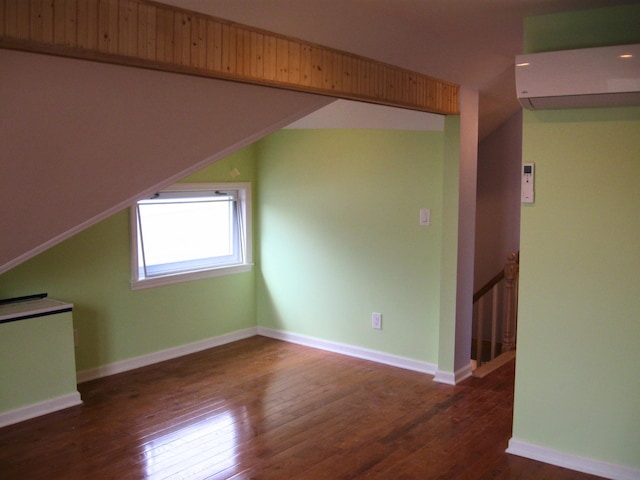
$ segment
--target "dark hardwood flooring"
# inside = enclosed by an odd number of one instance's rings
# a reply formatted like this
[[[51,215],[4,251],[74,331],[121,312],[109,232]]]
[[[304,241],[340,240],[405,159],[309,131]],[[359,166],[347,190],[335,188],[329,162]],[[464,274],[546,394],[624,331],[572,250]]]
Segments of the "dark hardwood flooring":
[[[1,480],[98,479],[410,479],[525,479],[584,480],[598,478],[503,453],[511,433],[514,361],[483,379],[472,378],[455,387],[434,383],[431,376],[260,337],[252,338],[78,386],[85,404],[0,429],[0,476]]]

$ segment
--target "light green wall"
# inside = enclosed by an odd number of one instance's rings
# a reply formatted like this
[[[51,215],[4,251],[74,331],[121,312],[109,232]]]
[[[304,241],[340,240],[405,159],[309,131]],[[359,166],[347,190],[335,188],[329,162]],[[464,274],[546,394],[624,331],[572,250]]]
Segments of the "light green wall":
[[[0,276],[0,298],[47,292],[50,297],[74,303],[73,322],[79,334],[79,345],[76,351],[77,370],[81,371],[235,331],[255,326],[255,276],[253,272],[134,291],[130,287],[129,211],[125,210],[90,228]],[[208,167],[184,180],[192,182],[217,181],[255,181],[255,166],[254,147],[249,147]],[[241,173],[234,179],[229,173],[235,168]]]
[[[422,132],[355,130],[284,130],[260,141],[259,145],[260,267],[258,274],[258,325],[385,352],[437,364],[440,294],[440,265],[442,222],[443,132]],[[432,224],[429,228],[418,225],[420,207],[431,208]],[[383,330],[371,329],[371,315],[373,311],[383,313]]]
[[[525,53],[533,53],[551,51],[636,43],[640,42],[638,35],[640,20],[640,2],[634,5],[630,5],[539,16],[525,19],[524,46]]]
[[[443,133],[357,130],[347,131],[281,131],[189,177],[186,181],[252,181],[254,193],[254,272],[134,291],[130,287],[129,210],[116,214],[0,276],[0,298],[47,292],[49,296],[74,303],[73,322],[80,336],[75,359],[79,372],[231,332],[261,325],[371,349],[431,363],[438,361],[443,190]],[[420,207],[431,208],[432,227],[418,225]],[[383,331],[371,329],[371,312],[383,313]],[[233,179],[230,173],[235,167],[241,175]]]
[[[73,344],[72,315],[69,311],[46,316],[15,321],[0,325],[0,413],[28,405],[77,393]]]
[[[637,220],[640,209],[640,134],[640,107],[614,110],[556,111],[525,114],[524,162],[536,162],[536,203],[522,211],[518,352],[514,431],[514,437],[570,453],[640,467],[640,385],[637,368],[640,363],[640,280],[640,224]]]
[[[638,469],[640,465],[640,382],[637,375],[640,362],[640,276],[640,223],[637,218],[640,205],[640,106],[613,109],[550,110],[524,113],[523,162],[536,162],[536,204],[522,207],[521,264],[516,382],[513,438],[562,452]],[[554,30],[556,37],[570,38],[582,23],[607,31],[612,12],[622,15],[638,15],[640,7],[613,9],[607,15],[600,10],[573,15],[551,16],[548,30],[542,28],[544,16],[529,24],[535,24],[537,33]],[[529,35],[530,50],[539,50]],[[540,42],[547,48],[548,36]]]
[[[459,225],[460,169],[460,116],[447,116],[445,122],[445,133],[443,179],[443,224],[441,249],[440,300],[441,309],[439,313],[439,345],[438,366],[439,370],[451,373],[455,373],[456,329],[458,250],[458,229]]]

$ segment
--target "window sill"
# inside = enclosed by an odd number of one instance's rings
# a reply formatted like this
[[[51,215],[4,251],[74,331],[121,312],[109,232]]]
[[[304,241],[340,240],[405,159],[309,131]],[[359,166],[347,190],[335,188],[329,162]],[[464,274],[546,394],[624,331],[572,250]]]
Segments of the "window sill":
[[[179,274],[174,274],[163,276],[153,277],[145,279],[132,281],[131,286],[132,291],[139,290],[178,283],[197,280],[248,272],[252,271],[253,263],[248,264],[244,264],[220,267],[211,269],[194,272],[187,272]]]

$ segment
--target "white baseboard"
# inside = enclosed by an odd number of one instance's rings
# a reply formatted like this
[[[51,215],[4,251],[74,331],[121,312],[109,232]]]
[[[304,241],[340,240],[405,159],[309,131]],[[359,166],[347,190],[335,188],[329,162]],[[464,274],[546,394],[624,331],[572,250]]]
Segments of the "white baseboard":
[[[254,327],[238,331],[188,344],[117,362],[92,369],[84,370],[77,373],[77,381],[80,383],[150,365],[157,363],[254,336],[259,335],[345,355],[432,375],[437,372],[437,365],[377,351],[288,332],[262,327]]]
[[[529,443],[512,437],[509,442],[506,452],[512,454],[573,470],[615,480],[640,480],[640,469],[636,469],[621,465],[612,464],[566,453],[545,447]]]
[[[330,341],[319,339],[313,337],[262,327],[258,327],[258,335],[319,349],[362,359],[432,375],[436,372],[437,368],[435,364],[415,360],[382,352]]]
[[[190,354],[236,341],[258,335],[257,327],[251,328],[242,330],[219,336],[207,338],[203,340],[188,344],[117,362],[92,369],[81,371],[77,373],[77,382],[82,383],[91,380],[127,371]]]
[[[440,370],[437,370],[435,374],[434,381],[440,383],[451,385],[456,385],[466,379],[472,376],[473,372],[471,364],[469,364],[462,368],[457,370],[453,373]]]
[[[0,428],[6,426],[30,419],[70,407],[82,404],[81,396],[78,392],[69,394],[47,400],[8,411],[0,413]]]

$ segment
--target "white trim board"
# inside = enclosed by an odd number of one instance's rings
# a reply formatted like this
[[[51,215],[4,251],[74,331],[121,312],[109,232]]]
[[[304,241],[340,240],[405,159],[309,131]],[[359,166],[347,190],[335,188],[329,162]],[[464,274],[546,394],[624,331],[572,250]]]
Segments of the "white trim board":
[[[614,480],[640,480],[640,469],[636,469],[626,466],[613,464],[571,454],[530,443],[511,437],[506,453],[515,455],[585,473],[596,475]]]
[[[76,392],[36,403],[15,409],[0,413],[0,428],[17,423],[60,410],[83,404],[80,395],[76,390]]]
[[[113,363],[92,369],[81,371],[77,373],[77,379],[78,383],[82,383],[91,380],[127,371],[183,356],[236,341],[252,337],[258,334],[256,327],[246,329],[219,336],[212,337],[192,343],[159,351],[149,354]]]
[[[437,365],[373,350],[341,343],[319,339],[312,337],[264,327],[257,327],[259,335],[322,350],[328,351],[387,365],[402,368],[427,374],[434,375],[437,369]]]
[[[84,370],[77,373],[77,381],[80,383],[139,368],[204,350],[258,335],[358,358],[432,375],[437,372],[437,365],[377,351],[311,337],[263,327],[253,327],[219,336],[213,337],[192,343],[117,362],[92,369]]]
[[[469,364],[459,369],[454,372],[450,372],[439,370],[436,371],[434,379],[435,382],[442,383],[450,385],[456,385],[468,378],[472,376],[473,372],[472,367],[470,362]]]

